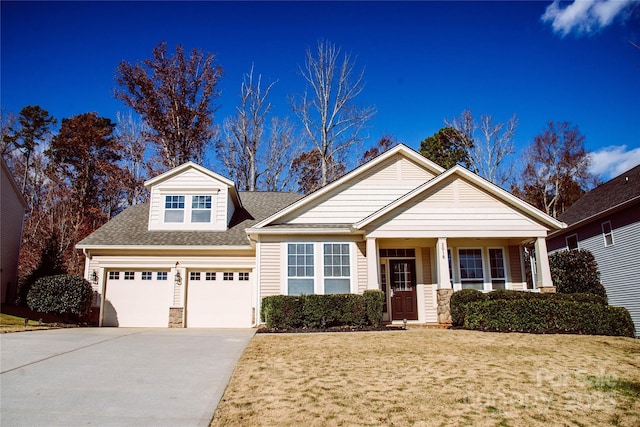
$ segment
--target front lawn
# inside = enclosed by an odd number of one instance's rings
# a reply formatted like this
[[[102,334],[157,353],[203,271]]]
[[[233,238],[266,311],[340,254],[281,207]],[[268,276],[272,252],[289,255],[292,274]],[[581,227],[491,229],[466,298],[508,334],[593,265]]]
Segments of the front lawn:
[[[212,421],[211,426],[334,426],[477,425],[482,426],[560,425],[574,426],[605,425],[640,426],[640,340],[616,337],[565,335],[545,335],[488,333],[460,330],[431,330],[411,329],[406,331],[300,334],[259,334],[254,337],[242,356]]]
[[[10,332],[28,330],[36,329],[40,327],[39,321],[29,320],[27,325],[25,327],[25,319],[21,317],[14,316],[3,313],[0,313],[0,332]]]

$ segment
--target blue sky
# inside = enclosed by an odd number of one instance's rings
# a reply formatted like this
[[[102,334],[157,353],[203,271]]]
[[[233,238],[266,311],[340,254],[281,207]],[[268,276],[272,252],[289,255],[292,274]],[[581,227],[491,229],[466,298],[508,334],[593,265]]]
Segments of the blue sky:
[[[365,68],[366,87],[357,102],[377,107],[377,113],[370,123],[368,144],[374,144],[382,135],[389,135],[417,150],[420,141],[443,128],[443,120],[460,115],[467,108],[476,116],[489,113],[497,121],[506,121],[514,112],[520,120],[515,139],[517,154],[510,160],[520,163],[523,150],[550,120],[572,122],[586,137],[586,149],[594,154],[594,171],[605,180],[640,163],[640,51],[630,41],[640,46],[640,2],[627,0],[587,0],[574,3],[528,2],[200,2],[1,2],[1,84],[0,103],[4,111],[17,113],[26,105],[39,105],[59,119],[91,111],[115,120],[116,112],[128,109],[112,96],[115,70],[121,60],[133,62],[151,57],[153,46],[165,39],[171,52],[177,44],[215,53],[224,70],[215,123],[234,112],[243,75],[254,65],[265,81],[278,81],[271,95],[275,115],[293,117],[287,98],[305,89],[297,68],[304,63],[305,49],[326,38],[357,57],[357,66]]]

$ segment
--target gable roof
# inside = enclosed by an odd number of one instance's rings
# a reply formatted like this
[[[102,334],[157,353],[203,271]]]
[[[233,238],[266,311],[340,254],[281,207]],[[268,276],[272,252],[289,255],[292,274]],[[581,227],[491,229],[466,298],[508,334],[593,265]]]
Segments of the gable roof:
[[[162,174],[148,180],[143,185],[148,189],[165,181],[184,172],[189,169],[193,169],[198,171],[203,174],[221,182],[227,186],[232,197],[237,206],[242,207],[242,202],[239,197],[238,192],[233,181],[208,169],[193,162],[189,161],[170,170]]]
[[[354,179],[370,170],[379,164],[398,154],[402,155],[417,163],[437,175],[442,173],[445,169],[403,144],[399,144],[368,162],[356,168],[335,181],[307,195],[283,210],[279,211],[253,226],[253,230],[264,227],[285,216],[310,204],[328,193]]]
[[[77,249],[86,249],[112,247],[158,248],[204,248],[237,246],[249,248],[250,244],[245,229],[299,199],[301,195],[297,193],[283,192],[240,192],[244,203],[243,207],[236,209],[228,229],[224,231],[148,231],[149,203],[131,206],[77,244]]]
[[[491,194],[500,200],[512,206],[543,224],[553,229],[561,229],[567,225],[555,219],[494,184],[458,165],[456,165],[445,172],[437,176],[411,191],[374,213],[353,225],[354,229],[358,230],[363,228],[385,215],[410,202],[426,192],[430,189],[452,176],[456,175],[469,181]]]
[[[640,165],[639,165],[586,193],[577,201],[566,210],[559,218],[571,226],[581,223],[610,211],[621,208],[635,202],[640,201]]]

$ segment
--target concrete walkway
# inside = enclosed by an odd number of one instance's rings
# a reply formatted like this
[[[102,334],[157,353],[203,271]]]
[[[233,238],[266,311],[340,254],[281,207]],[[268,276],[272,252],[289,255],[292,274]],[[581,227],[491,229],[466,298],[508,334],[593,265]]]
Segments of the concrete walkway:
[[[254,334],[254,329],[161,329],[139,328],[75,328],[67,329],[0,334],[0,422],[3,427],[18,426],[208,426],[240,355]]]

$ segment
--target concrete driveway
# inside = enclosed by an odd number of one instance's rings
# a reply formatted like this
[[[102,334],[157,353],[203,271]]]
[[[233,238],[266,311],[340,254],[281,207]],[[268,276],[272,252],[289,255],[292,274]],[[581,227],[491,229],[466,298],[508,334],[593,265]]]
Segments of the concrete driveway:
[[[238,360],[255,331],[248,329],[161,329],[139,328],[74,328],[66,329],[0,334],[0,381],[0,419],[3,427],[18,426],[204,426],[208,425]]]

